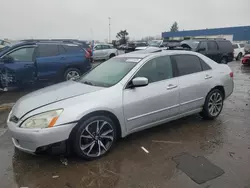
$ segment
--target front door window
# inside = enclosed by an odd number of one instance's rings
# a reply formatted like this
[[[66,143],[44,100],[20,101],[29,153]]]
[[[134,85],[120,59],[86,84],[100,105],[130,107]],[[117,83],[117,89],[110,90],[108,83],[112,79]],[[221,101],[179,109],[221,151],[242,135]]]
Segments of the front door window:
[[[28,47],[26,48],[22,48],[14,51],[8,54],[7,56],[11,58],[15,61],[18,62],[18,61],[25,62],[23,61],[30,62],[33,60],[34,47]]]

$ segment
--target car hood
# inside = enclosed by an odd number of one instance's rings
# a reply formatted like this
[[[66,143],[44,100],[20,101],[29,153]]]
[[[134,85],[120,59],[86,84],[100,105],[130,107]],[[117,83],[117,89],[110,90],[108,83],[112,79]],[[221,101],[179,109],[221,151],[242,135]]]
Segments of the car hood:
[[[18,118],[20,118],[26,114],[36,109],[64,100],[68,99],[85,94],[97,91],[103,89],[103,87],[99,87],[87,85],[82,83],[71,81],[61,83],[38,90],[27,95],[19,99],[14,106],[12,110],[12,114],[16,116]]]

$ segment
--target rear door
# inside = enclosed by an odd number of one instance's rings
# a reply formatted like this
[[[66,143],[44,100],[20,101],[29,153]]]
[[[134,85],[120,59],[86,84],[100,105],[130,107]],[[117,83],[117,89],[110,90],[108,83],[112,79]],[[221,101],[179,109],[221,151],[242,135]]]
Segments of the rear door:
[[[180,100],[180,113],[184,113],[189,112],[193,110],[196,110],[202,107],[204,103],[206,95],[210,91],[211,85],[211,81],[213,77],[211,69],[206,63],[197,56],[193,55],[186,54],[182,54],[180,55],[175,55],[171,57],[173,62],[176,66],[178,78],[179,78]]]
[[[39,44],[36,56],[37,72],[38,79],[41,81],[56,81],[57,79],[58,73],[57,75],[59,69],[60,70],[62,66],[61,62],[63,59],[64,58],[60,56],[58,46],[57,44]]]
[[[102,52],[103,50],[103,57],[104,59],[108,59],[111,53],[111,49],[112,49],[110,45],[102,45],[102,50],[103,48]]]
[[[90,61],[86,58],[86,50],[82,48],[83,47],[75,44],[61,44],[63,45],[59,45],[59,51],[60,55],[62,58],[62,62],[61,62],[64,66],[64,70],[67,68],[76,68],[80,70],[83,73],[90,69],[91,67]]]
[[[220,62],[221,55],[220,55],[218,46],[216,42],[214,41],[207,41],[207,51],[206,56],[217,62]]]
[[[222,41],[217,41],[217,45],[218,44],[221,56],[221,58],[225,57],[227,60],[227,62],[233,61],[234,55],[233,51],[234,52],[233,46],[231,42],[227,40],[220,40]]]
[[[0,78],[1,76],[1,85],[5,87],[19,87],[23,85],[34,83],[36,80],[36,67],[34,61],[34,53],[36,46],[24,46],[13,50],[9,52],[2,56],[3,59],[7,59],[8,57],[9,61],[8,62],[4,62],[2,67]]]

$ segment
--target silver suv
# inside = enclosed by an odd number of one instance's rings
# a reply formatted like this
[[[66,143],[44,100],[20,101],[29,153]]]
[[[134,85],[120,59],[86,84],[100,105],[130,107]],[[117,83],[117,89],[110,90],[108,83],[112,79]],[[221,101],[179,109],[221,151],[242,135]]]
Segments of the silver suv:
[[[113,57],[118,55],[118,50],[114,48],[113,47],[112,45],[108,44],[96,44],[94,47],[93,55],[93,59],[96,60],[107,60]]]

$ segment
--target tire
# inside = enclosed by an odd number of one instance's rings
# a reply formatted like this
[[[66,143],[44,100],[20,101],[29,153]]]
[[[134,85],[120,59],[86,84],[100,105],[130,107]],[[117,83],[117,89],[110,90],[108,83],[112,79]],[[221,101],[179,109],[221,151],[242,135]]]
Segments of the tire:
[[[80,77],[81,75],[81,71],[79,69],[75,68],[69,68],[65,71],[64,76],[64,80],[67,80],[65,81],[69,80],[73,80]],[[70,75],[71,73],[71,77]],[[74,76],[75,74],[75,78]]]
[[[222,58],[220,63],[223,64],[227,64],[227,59],[228,58],[224,57]]]
[[[109,59],[110,59],[116,56],[115,54],[110,54]]]
[[[240,52],[236,58],[236,60],[241,60],[242,56],[242,52],[241,54]]]
[[[205,119],[209,119],[210,120],[214,119],[219,116],[223,108],[224,97],[222,93],[219,89],[212,89],[214,90],[210,91],[206,97],[205,102],[203,107],[203,111],[199,114]],[[213,101],[218,101],[217,104],[212,102]],[[211,109],[214,108],[214,111]],[[213,106],[217,105],[216,106],[216,107]],[[220,99],[222,100],[219,100]]]
[[[87,160],[94,160],[99,158],[107,154],[113,147],[116,141],[117,137],[117,130],[115,125],[111,118],[108,117],[103,115],[99,116],[93,116],[88,118],[79,124],[74,131],[72,137],[72,142],[75,153],[81,158]],[[98,127],[99,127],[99,131],[98,133],[97,123],[99,122]]]

